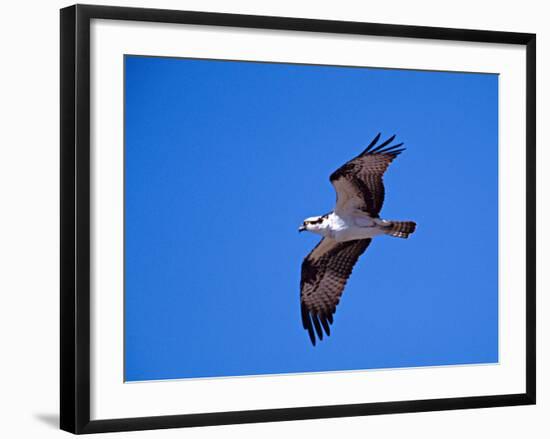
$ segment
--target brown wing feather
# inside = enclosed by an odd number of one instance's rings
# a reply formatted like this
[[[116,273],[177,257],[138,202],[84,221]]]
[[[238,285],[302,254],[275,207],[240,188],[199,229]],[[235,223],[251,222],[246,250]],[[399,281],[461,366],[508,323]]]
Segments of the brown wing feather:
[[[380,135],[379,133],[362,153],[342,166],[329,177],[337,193],[336,212],[351,209],[360,209],[374,217],[378,216],[384,202],[385,192],[383,182],[383,175],[389,165],[405,148],[401,148],[403,142],[392,146],[387,146],[394,140],[394,136],[377,146]]]
[[[347,281],[352,272],[354,266],[360,256],[366,249],[372,240],[366,239],[342,242],[338,242],[328,238],[323,238],[320,242],[304,260],[302,264],[301,283],[301,310],[303,327],[307,330],[313,346],[316,342],[315,331],[321,341],[323,337],[323,328],[326,335],[330,335],[330,325],[333,321],[333,316]]]

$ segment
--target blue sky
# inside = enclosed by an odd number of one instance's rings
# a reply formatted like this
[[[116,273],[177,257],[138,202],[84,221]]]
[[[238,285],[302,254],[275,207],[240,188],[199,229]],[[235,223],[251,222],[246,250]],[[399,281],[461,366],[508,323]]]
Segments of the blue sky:
[[[494,75],[125,56],[125,374],[127,381],[481,363],[498,362],[498,75]],[[417,232],[408,240],[386,237],[376,238],[357,264],[336,312],[331,335],[313,348],[300,322],[299,291],[301,261],[319,241],[318,235],[296,232],[304,218],[325,213],[333,209],[336,196],[327,178],[331,172],[361,151],[378,132],[404,142],[407,149],[391,166],[385,176],[386,198],[381,217],[417,221]]]

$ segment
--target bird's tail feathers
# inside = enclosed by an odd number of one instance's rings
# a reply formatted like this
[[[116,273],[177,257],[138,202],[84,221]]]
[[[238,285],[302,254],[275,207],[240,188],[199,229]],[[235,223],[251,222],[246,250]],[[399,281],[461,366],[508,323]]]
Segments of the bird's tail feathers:
[[[410,234],[414,232],[416,228],[416,223],[412,221],[390,221],[388,228],[385,233],[390,236],[402,238],[408,238]]]

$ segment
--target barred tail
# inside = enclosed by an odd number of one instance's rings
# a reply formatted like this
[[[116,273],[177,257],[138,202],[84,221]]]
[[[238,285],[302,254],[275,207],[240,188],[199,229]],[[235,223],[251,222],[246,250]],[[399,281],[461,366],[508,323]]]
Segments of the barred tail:
[[[416,223],[412,221],[390,221],[387,231],[385,233],[390,236],[402,238],[406,238],[415,231],[416,227]]]

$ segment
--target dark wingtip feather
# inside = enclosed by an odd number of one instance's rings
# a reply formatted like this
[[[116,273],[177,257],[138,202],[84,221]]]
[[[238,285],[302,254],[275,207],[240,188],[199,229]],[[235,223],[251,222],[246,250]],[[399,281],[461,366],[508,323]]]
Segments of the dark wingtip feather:
[[[365,149],[361,154],[362,155],[367,153],[372,149],[370,148],[374,147],[380,138],[381,137],[381,133],[379,132],[371,142]]]
[[[316,346],[316,340],[314,332],[312,327],[310,326],[308,329],[308,334],[311,342],[313,346]]]
[[[325,315],[321,315],[320,317],[320,321],[327,336],[330,336],[330,327],[327,321],[327,316]]]
[[[301,303],[301,315],[303,328],[307,330],[309,338],[313,346],[316,346],[317,337],[322,341],[325,334],[329,336],[331,335],[330,326],[333,322],[333,317],[332,313],[322,314],[310,313],[306,306]]]
[[[391,137],[379,145],[375,148],[370,151],[372,153],[378,152],[379,151],[383,148],[389,144],[395,139],[396,135],[392,135]]]
[[[405,143],[402,142],[397,144],[384,149],[384,150],[379,151],[379,154],[384,154],[389,153],[400,147]]]
[[[317,314],[315,314],[315,313],[311,315],[316,332],[320,340],[323,340],[323,332],[321,328]]]
[[[302,303],[301,308],[302,320],[303,328],[307,330],[308,332],[309,337],[312,344],[314,347],[316,344],[316,340],[312,324],[309,313],[305,306]]]

